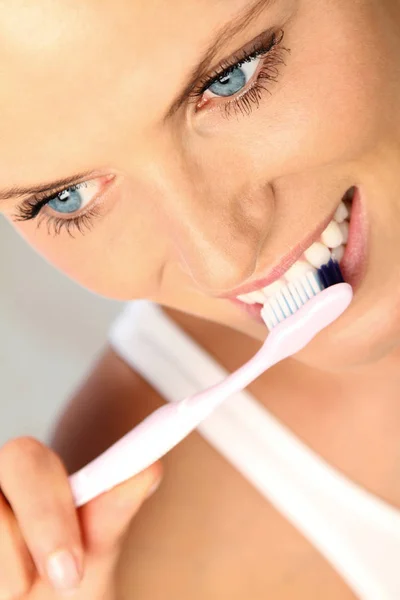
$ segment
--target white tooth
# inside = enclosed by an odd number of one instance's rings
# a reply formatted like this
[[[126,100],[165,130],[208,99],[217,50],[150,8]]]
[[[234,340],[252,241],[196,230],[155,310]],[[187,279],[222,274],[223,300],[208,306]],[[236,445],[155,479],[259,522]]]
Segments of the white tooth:
[[[299,260],[285,273],[284,278],[289,282],[293,282],[299,279],[310,270],[312,270],[311,265],[305,261],[301,261]]]
[[[345,221],[340,224],[339,225],[343,238],[343,244],[347,244],[348,240],[349,230],[349,223],[346,221]]]
[[[308,262],[316,268],[318,269],[323,265],[328,263],[331,257],[331,254],[328,248],[323,244],[319,242],[315,242],[305,252],[304,255]]]
[[[349,217],[349,212],[344,202],[341,202],[336,211],[334,216],[334,220],[338,223],[342,223],[343,221]]]
[[[254,301],[255,303],[264,304],[266,300],[265,296],[261,291],[257,290],[246,295],[250,298],[250,299]]]
[[[256,304],[256,302],[248,298],[248,295],[240,295],[236,297],[243,302],[250,305]]]
[[[268,297],[270,297],[278,293],[282,287],[282,286],[286,284],[280,279],[267,286],[262,289],[262,292]]]
[[[343,241],[343,237],[339,224],[332,220],[324,231],[321,236],[321,240],[323,244],[329,248],[335,248],[341,245]]]
[[[339,264],[343,258],[345,251],[345,247],[344,245],[340,245],[340,246],[332,250],[332,256]]]

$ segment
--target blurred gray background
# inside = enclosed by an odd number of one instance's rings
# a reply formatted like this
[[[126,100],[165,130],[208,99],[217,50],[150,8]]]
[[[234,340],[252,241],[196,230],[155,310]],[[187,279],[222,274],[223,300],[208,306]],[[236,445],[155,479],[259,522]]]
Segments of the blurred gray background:
[[[0,215],[0,446],[8,439],[22,435],[31,435],[46,442],[55,420],[81,379],[87,372],[104,345],[109,325],[122,308],[123,303],[106,300],[85,290],[60,273],[32,250],[28,245]]]

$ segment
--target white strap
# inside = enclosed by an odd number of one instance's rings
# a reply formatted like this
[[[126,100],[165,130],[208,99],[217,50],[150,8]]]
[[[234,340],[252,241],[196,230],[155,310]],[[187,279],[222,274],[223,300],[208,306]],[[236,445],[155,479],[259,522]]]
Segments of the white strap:
[[[198,427],[198,431],[296,527],[333,566],[358,596],[363,600],[400,600],[400,580],[398,562],[400,547],[400,512],[344,477],[298,439],[251,396],[247,391],[231,397]],[[219,381],[227,375],[226,371],[175,324],[155,305],[141,301],[129,305],[112,327],[110,341],[117,352],[155,388],[168,401],[179,400]]]

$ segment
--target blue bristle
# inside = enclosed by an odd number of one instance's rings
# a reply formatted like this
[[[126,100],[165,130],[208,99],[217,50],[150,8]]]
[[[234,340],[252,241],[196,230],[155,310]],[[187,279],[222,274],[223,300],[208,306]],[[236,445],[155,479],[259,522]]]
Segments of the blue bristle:
[[[327,278],[326,274],[327,266],[329,265],[324,265],[319,269],[318,270],[318,276],[321,283],[324,289],[328,287],[329,287],[328,279]]]
[[[335,261],[333,261],[335,270],[336,270],[338,280],[337,283],[344,283],[345,281],[341,270],[339,264]]]
[[[327,288],[339,283],[343,283],[344,279],[340,269],[340,267],[336,260],[332,259],[325,265],[322,265],[318,271],[318,275],[322,285]]]

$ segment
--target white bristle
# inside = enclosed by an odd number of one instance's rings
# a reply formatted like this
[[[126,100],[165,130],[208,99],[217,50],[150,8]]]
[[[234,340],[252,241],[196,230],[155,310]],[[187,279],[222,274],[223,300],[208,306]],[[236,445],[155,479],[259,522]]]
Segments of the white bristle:
[[[311,272],[307,273],[307,278],[316,296],[319,292],[323,290],[323,288],[320,283],[315,273],[310,271]]]
[[[278,325],[279,322],[275,315],[275,314],[268,302],[266,302],[262,310],[264,312],[265,318],[267,325],[270,330],[277,325]],[[272,327],[270,327],[268,323],[272,323]]]
[[[306,293],[308,297],[308,299],[311,299],[315,295],[313,290],[306,275],[305,275],[301,278],[301,282]]]
[[[313,297],[323,291],[324,287],[320,280],[316,269],[312,269],[294,281],[282,286],[278,292],[266,300],[261,312],[264,320],[267,326],[270,331],[280,323],[296,312]]]
[[[276,298],[283,313],[286,318],[290,316],[291,316],[292,312],[284,296],[281,291],[276,294]]]
[[[270,297],[269,302],[273,310],[278,321],[281,322],[285,320],[285,316],[281,309],[279,305],[279,303],[276,298],[276,296],[275,296],[271,298]]]
[[[300,297],[303,304],[307,303],[308,299],[308,297],[300,281],[296,280],[298,281],[293,282],[298,293]]]
[[[267,313],[266,310],[263,314],[263,319],[269,330],[271,331],[275,326],[274,322]]]
[[[298,311],[297,310],[297,306],[288,288],[288,286],[284,286],[281,291],[281,292],[285,299],[290,309],[291,313],[292,314],[293,314]]]
[[[304,304],[293,282],[291,282],[286,286],[292,297],[298,309]]]

